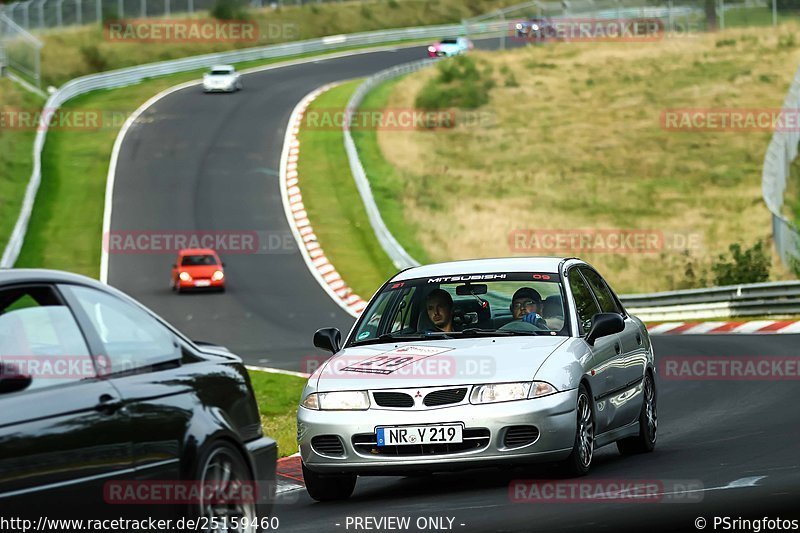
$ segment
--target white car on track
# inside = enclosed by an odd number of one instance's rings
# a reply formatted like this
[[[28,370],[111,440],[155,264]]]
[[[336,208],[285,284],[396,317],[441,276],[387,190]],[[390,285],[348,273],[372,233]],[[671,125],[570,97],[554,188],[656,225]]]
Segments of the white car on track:
[[[228,65],[218,65],[213,67],[203,76],[203,88],[205,92],[234,92],[242,89],[241,75],[236,71],[235,67]]]

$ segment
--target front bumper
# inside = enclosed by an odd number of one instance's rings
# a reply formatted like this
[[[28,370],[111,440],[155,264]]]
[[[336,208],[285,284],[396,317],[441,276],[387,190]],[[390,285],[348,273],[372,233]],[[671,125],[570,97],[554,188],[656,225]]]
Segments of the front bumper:
[[[216,281],[208,279],[202,280],[197,280],[187,281],[179,280],[178,285],[181,290],[190,290],[195,289],[199,290],[206,289],[221,289],[225,287],[225,279]]]
[[[234,84],[227,85],[221,86],[223,85],[209,85],[203,84],[203,88],[205,92],[232,92],[236,89]]]
[[[530,400],[481,405],[462,404],[455,406],[412,411],[399,409],[372,408],[366,411],[316,411],[300,407],[298,411],[298,440],[302,461],[309,469],[323,473],[354,473],[364,475],[395,475],[410,471],[437,471],[504,464],[555,461],[567,458],[572,449],[576,430],[576,413],[577,389]],[[476,448],[448,453],[424,452],[413,454],[392,455],[365,451],[363,445],[356,448],[352,437],[374,434],[377,426],[427,425],[425,424],[462,423],[466,429],[488,429],[488,441]],[[534,425],[540,433],[534,442],[520,447],[510,448],[504,445],[507,427]],[[337,457],[318,453],[312,445],[312,438],[324,435],[337,435],[343,444],[343,453]]]

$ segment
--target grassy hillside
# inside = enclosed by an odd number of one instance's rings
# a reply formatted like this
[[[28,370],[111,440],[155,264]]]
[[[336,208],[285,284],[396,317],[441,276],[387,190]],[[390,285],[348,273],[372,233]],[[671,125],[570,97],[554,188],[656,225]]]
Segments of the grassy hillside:
[[[490,54],[474,54],[482,80],[490,79],[489,102],[473,112],[480,119],[448,129],[377,132],[381,155],[397,170],[395,193],[381,200],[404,213],[404,220],[421,228],[415,236],[432,260],[501,256],[517,253],[541,255],[549,250],[514,248],[514,231],[548,231],[575,234],[587,229],[621,230],[663,235],[662,245],[645,253],[607,254],[582,248],[556,252],[582,256],[608,274],[620,292],[664,290],[701,284],[712,261],[734,241],[747,246],[771,236],[770,215],[761,198],[761,166],[771,133],[764,131],[669,131],[661,126],[662,111],[678,108],[780,108],[800,59],[800,41],[794,38],[800,28],[791,22],[775,28],[737,29],[648,43],[561,43]],[[436,87],[436,68],[410,76],[395,86],[387,103],[389,108],[415,107],[418,94]],[[772,278],[787,276],[774,257]],[[380,173],[369,173],[379,189],[385,180]]]

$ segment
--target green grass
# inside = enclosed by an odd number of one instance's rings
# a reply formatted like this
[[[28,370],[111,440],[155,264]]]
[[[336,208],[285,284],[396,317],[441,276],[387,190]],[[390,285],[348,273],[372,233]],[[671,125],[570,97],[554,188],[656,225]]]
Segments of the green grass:
[[[111,151],[122,123],[117,123],[110,127],[93,130],[53,130],[48,133],[43,155],[42,180],[22,250],[15,267],[54,268],[71,271],[97,278],[99,273],[105,188]],[[92,111],[109,111],[127,116],[134,111],[147,99],[168,87],[201,77],[201,70],[152,79],[126,88],[97,91],[80,96],[65,103],[61,108],[69,112]],[[10,172],[0,166],[0,192],[6,183],[12,184],[19,179],[23,190],[30,175],[31,139],[28,145],[20,146],[17,154],[11,153],[19,165],[28,164],[27,172]],[[16,197],[9,194],[9,205],[4,205],[0,199],[0,221],[11,228],[15,222],[22,196],[17,192]],[[295,57],[248,62],[236,66],[241,69],[319,55],[315,54],[305,54]],[[4,139],[0,129],[0,142]]]
[[[278,444],[279,458],[291,455],[297,451],[296,428],[296,414],[302,391],[307,379],[298,377],[259,371],[250,371],[250,376],[260,413],[265,435],[275,439]]]
[[[768,26],[773,24],[771,7],[764,6],[764,7],[733,8],[725,11],[724,18],[724,22],[725,28],[752,26]],[[798,15],[792,12],[778,11],[778,24],[791,20],[798,20]]]
[[[363,298],[369,298],[377,289],[396,269],[376,239],[351,173],[343,144],[343,136],[338,128],[325,129],[306,126],[301,128],[299,139],[301,144],[298,172],[305,206],[319,242],[329,259],[346,282]],[[311,105],[306,113],[307,117],[316,111],[321,113],[344,108],[360,80],[342,84],[319,96]]]
[[[353,128],[352,133],[363,165],[367,174],[373,194],[384,221],[395,237],[411,256],[421,263],[429,262],[428,254],[418,242],[417,235],[421,228],[418,221],[406,216],[401,203],[396,200],[405,194],[408,183],[402,173],[385,159],[378,143],[378,137],[376,129],[360,128]],[[400,79],[382,84],[368,94],[360,108],[367,111],[386,108],[389,96]]]
[[[0,105],[0,167],[0,255],[5,248],[16,221],[32,170],[32,148],[36,130],[27,131],[12,129],[9,121],[14,117],[4,113],[13,109],[32,111],[41,107],[43,103],[42,99],[26,91],[8,79],[2,78],[0,82],[0,102],[4,102],[5,109]]]

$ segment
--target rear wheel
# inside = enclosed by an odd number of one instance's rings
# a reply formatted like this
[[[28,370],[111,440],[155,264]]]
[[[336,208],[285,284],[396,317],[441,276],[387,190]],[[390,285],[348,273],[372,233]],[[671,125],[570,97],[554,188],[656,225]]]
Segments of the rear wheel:
[[[657,395],[654,381],[649,372],[645,377],[643,387],[643,404],[639,419],[639,435],[617,441],[618,450],[624,455],[652,452],[655,447],[657,436]]]
[[[325,501],[344,500],[350,497],[354,490],[357,480],[357,476],[353,474],[344,474],[324,475],[311,471],[303,464],[302,469],[305,485],[308,493],[314,500],[322,502]]]
[[[578,391],[577,410],[577,427],[575,439],[571,455],[560,465],[568,476],[576,477],[586,475],[590,469],[593,457],[594,445],[594,431],[593,408],[591,397],[585,385],[581,384]]]

